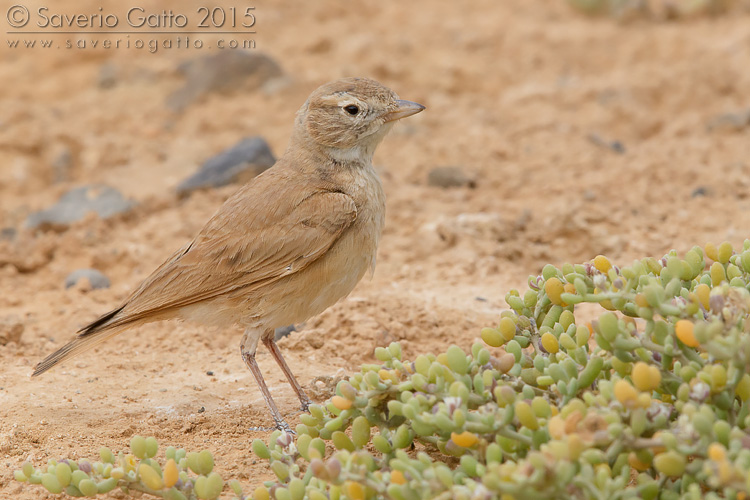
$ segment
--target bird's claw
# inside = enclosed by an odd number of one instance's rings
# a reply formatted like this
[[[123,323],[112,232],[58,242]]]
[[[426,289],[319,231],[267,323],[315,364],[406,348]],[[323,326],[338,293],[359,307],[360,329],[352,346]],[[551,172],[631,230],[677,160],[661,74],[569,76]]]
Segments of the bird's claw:
[[[274,426],[261,426],[251,427],[247,429],[254,432],[268,432],[276,430],[284,431],[291,434],[296,435],[296,433],[289,425],[289,424],[282,420],[280,421],[276,420]]]
[[[314,403],[310,400],[308,399],[301,402],[300,409],[303,412],[308,412],[309,414],[309,407]]]
[[[296,435],[296,433],[290,426],[286,421],[282,420],[275,419],[275,429],[277,430],[284,431],[293,435]]]

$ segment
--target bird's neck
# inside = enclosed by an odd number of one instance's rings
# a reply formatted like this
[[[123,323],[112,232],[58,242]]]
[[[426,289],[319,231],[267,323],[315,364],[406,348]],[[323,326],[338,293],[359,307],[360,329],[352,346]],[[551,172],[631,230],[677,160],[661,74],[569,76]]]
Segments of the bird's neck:
[[[334,148],[328,147],[322,148],[325,156],[329,157],[334,163],[341,164],[351,164],[352,166],[363,165],[371,165],[375,147],[367,148],[360,146],[356,147],[343,149],[344,148]]]
[[[293,137],[284,156],[289,157],[294,165],[302,169],[313,167],[318,171],[322,168],[359,170],[366,169],[372,169],[372,158],[378,142],[364,144],[350,148],[336,148],[317,144],[305,136]]]

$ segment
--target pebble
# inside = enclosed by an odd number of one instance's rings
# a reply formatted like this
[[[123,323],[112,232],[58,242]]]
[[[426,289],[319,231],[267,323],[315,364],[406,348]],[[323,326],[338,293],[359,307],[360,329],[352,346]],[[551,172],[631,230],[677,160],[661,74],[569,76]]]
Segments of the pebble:
[[[106,276],[96,269],[87,269],[85,268],[76,270],[69,274],[65,279],[64,283],[66,289],[70,288],[76,285],[80,280],[84,278],[88,280],[91,286],[91,289],[105,289],[110,287],[110,281]]]
[[[707,187],[703,186],[697,186],[691,193],[691,197],[694,198],[699,197],[706,196],[709,194],[709,190]]]
[[[215,188],[237,182],[245,182],[271,167],[276,161],[267,142],[262,137],[257,136],[244,139],[232,147],[205,161],[198,172],[181,182],[177,188],[178,194],[185,195],[197,189]]]
[[[739,131],[749,126],[750,126],[750,109],[741,111],[721,114],[711,119],[707,126],[709,131],[719,130],[728,131]]]
[[[95,212],[101,219],[106,219],[115,215],[127,212],[135,206],[135,202],[125,199],[119,191],[111,187],[103,185],[87,185],[72,189],[64,194],[55,205],[47,209],[33,213],[26,219],[26,226],[30,228],[47,227],[65,227],[84,218],[88,212]]]
[[[70,179],[70,173],[73,167],[73,155],[69,147],[63,146],[56,156],[51,165],[53,173],[54,182],[57,183],[64,182]]]
[[[177,70],[186,77],[186,84],[169,96],[166,104],[175,111],[182,111],[200,97],[206,94],[240,88],[253,90],[262,87],[268,82],[283,75],[283,71],[277,62],[268,56],[254,51],[236,50],[224,50],[214,54],[183,62]]]
[[[600,147],[611,150],[615,153],[620,154],[625,154],[626,150],[625,146],[621,141],[617,140],[607,140],[595,133],[590,133],[587,137],[590,142]]]
[[[476,180],[465,173],[462,168],[454,166],[442,166],[431,169],[428,175],[427,183],[430,186],[445,188],[463,187],[476,188]]]
[[[99,88],[104,89],[108,89],[113,88],[117,84],[118,76],[118,69],[116,65],[111,62],[104,63],[99,69],[98,82]]]
[[[289,336],[293,332],[297,331],[294,325],[288,325],[288,326],[276,328],[275,331],[274,340],[277,341],[283,338]]]
[[[497,213],[465,213],[452,217],[445,217],[432,224],[427,225],[424,229],[432,229],[441,240],[449,245],[454,245],[459,239],[468,238],[475,240],[484,240],[501,242],[513,237],[517,230],[522,228],[526,221],[515,222],[509,221]]]
[[[17,230],[15,228],[11,227],[6,227],[1,229],[0,230],[0,241],[5,240],[14,240],[17,234]]]

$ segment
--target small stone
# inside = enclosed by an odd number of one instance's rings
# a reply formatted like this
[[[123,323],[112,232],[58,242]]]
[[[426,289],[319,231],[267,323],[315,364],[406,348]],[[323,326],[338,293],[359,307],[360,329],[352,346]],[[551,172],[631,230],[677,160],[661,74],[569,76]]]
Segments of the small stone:
[[[728,131],[739,131],[749,126],[750,126],[750,109],[741,111],[726,113],[719,115],[711,119],[708,124],[707,127],[709,131],[721,130]]]
[[[185,195],[197,189],[215,188],[237,182],[241,183],[249,180],[272,166],[276,160],[272,153],[268,144],[262,137],[257,136],[244,139],[232,147],[206,160],[197,173],[182,182],[177,188],[178,194]]]
[[[30,228],[64,228],[77,221],[81,220],[90,212],[94,212],[103,219],[129,211],[134,206],[135,202],[125,199],[119,191],[106,185],[88,185],[75,188],[65,193],[56,204],[48,209],[33,213],[26,219],[26,226]]]
[[[440,187],[444,188],[463,187],[476,188],[476,180],[465,173],[460,167],[452,166],[442,166],[434,168],[429,172],[427,181],[430,186]]]
[[[9,241],[15,239],[16,235],[17,235],[17,231],[15,228],[11,227],[6,227],[1,229],[0,230],[0,240],[7,240]]]
[[[595,133],[592,133],[587,136],[588,140],[597,146],[608,149],[612,151],[617,154],[623,154],[627,151],[623,143],[617,140],[610,141],[602,138],[602,137]]]
[[[206,375],[210,376],[214,376],[214,372],[210,370],[206,372]]]
[[[111,62],[107,62],[100,67],[98,78],[98,84],[99,88],[104,89],[109,89],[114,87],[117,83],[118,69],[116,65]]]
[[[202,57],[182,63],[178,68],[179,72],[185,75],[187,81],[184,86],[169,96],[166,104],[175,111],[181,111],[200,97],[210,93],[241,89],[245,90],[250,89],[254,90],[262,87],[271,80],[282,76],[283,72],[280,66],[269,56],[252,51],[236,50],[224,50],[212,55]]]
[[[52,167],[54,182],[58,183],[66,181],[70,179],[70,172],[73,166],[73,155],[70,149],[66,145],[57,154],[51,165]]]
[[[291,333],[296,331],[295,325],[288,325],[288,326],[276,328],[275,331],[274,340],[277,341],[281,339],[290,335]]]
[[[65,279],[65,288],[67,289],[72,287],[77,284],[80,280],[84,278],[88,280],[91,286],[91,289],[105,289],[110,287],[110,281],[106,276],[96,269],[79,269],[69,274]]]
[[[304,340],[314,349],[320,349],[325,345],[324,341],[324,337],[318,333],[314,332],[309,332],[304,335]]]
[[[5,345],[10,342],[19,343],[21,337],[25,327],[18,317],[12,315],[6,317],[0,318],[0,345]]]
[[[696,197],[707,196],[709,191],[707,187],[703,186],[699,186],[694,189],[691,193],[691,197],[696,198]]]
[[[482,240],[502,242],[512,238],[517,232],[514,222],[507,221],[498,213],[466,213],[453,217],[445,217],[433,224],[428,225],[424,229],[434,231],[442,242],[450,246],[455,244],[462,239]]]

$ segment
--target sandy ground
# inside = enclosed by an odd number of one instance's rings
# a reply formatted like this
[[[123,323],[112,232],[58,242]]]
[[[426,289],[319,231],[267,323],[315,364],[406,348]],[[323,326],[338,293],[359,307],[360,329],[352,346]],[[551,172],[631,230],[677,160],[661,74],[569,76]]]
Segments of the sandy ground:
[[[73,336],[75,330],[114,306],[158,264],[187,241],[236,187],[229,186],[178,199],[174,188],[208,158],[248,135],[264,135],[278,156],[285,149],[294,114],[311,90],[328,80],[351,75],[373,76],[406,98],[425,104],[427,111],[396,126],[375,157],[388,197],[388,215],[374,279],[363,281],[349,297],[307,323],[279,344],[303,384],[310,389],[316,377],[337,378],[372,360],[375,347],[401,340],[407,357],[457,344],[468,349],[482,326],[493,324],[505,306],[504,294],[548,263],[583,262],[603,252],[616,263],[727,239],[738,246],[750,233],[750,128],[741,115],[716,118],[750,108],[750,13],[739,6],[732,15],[671,21],[639,20],[629,23],[583,17],[561,2],[480,0],[462,7],[425,1],[344,6],[335,1],[257,3],[256,49],[280,63],[287,77],[259,90],[239,88],[201,98],[178,114],[166,106],[168,96],[185,84],[176,70],[180,62],[212,53],[210,49],[194,50],[11,49],[3,41],[0,58],[0,229],[0,324],[23,324],[21,340],[0,345],[0,498],[44,499],[42,489],[12,482],[12,471],[28,459],[39,465],[54,457],[96,457],[100,445],[123,450],[132,434],[155,435],[162,444],[212,450],[223,477],[237,477],[249,490],[270,474],[249,452],[250,441],[267,434],[247,429],[272,423],[251,375],[238,355],[239,331],[216,331],[185,323],[158,323],[135,329],[38,379],[28,378],[34,364]],[[132,213],[104,221],[92,216],[63,231],[31,231],[23,227],[29,213],[49,207],[69,188],[94,182],[112,185],[140,204]],[[283,414],[296,424],[297,401],[267,352],[261,349],[257,358]],[[457,166],[476,179],[476,187],[446,189],[427,185],[428,171],[440,166]],[[87,267],[99,268],[113,283],[108,290],[91,290],[83,284],[65,290],[63,280],[72,270]],[[97,12],[97,2],[64,0],[54,4],[59,13]],[[64,150],[72,156],[69,167],[53,166]],[[113,75],[110,88],[101,87],[102,72]],[[163,7],[184,12],[185,6],[173,0]]]

